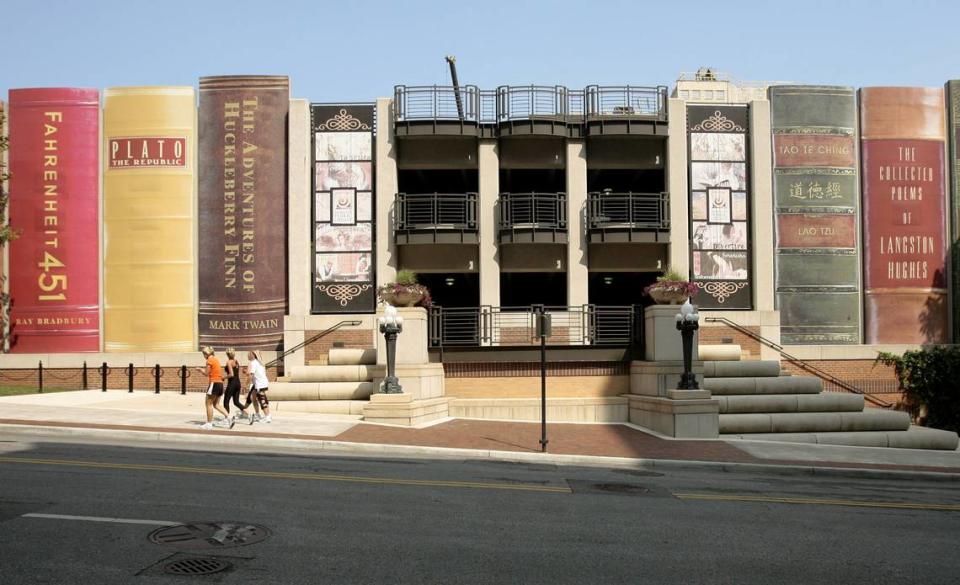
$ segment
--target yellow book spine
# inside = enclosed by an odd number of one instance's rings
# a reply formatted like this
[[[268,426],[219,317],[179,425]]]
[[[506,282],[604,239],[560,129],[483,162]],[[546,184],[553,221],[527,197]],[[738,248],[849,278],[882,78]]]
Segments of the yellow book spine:
[[[127,87],[106,89],[104,96],[104,172],[103,176],[104,220],[104,343],[107,352],[153,351],[192,351],[196,349],[195,329],[196,315],[196,99],[193,87]]]

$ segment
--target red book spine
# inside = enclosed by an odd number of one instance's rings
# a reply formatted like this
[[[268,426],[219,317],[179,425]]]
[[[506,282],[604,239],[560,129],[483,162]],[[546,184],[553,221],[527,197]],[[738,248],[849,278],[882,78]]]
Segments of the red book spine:
[[[947,264],[945,192],[944,109],[942,88],[912,88],[882,87],[861,89],[862,164],[863,169],[865,340],[871,344],[905,344],[944,343],[947,338]]]
[[[100,350],[99,283],[99,91],[94,89],[50,88],[11,90],[9,102],[10,223],[21,235],[9,245],[11,311],[11,352],[22,353],[96,351]]]

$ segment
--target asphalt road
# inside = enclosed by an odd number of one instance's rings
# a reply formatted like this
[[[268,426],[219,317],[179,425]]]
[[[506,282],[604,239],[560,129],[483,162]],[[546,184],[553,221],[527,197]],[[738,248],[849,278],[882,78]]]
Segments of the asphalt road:
[[[273,584],[382,583],[846,583],[955,583],[960,577],[960,491],[956,483],[877,480],[850,480],[717,473],[627,471],[512,463],[244,454],[241,439],[230,453],[66,443],[63,439],[28,440],[21,435],[0,435],[0,583],[269,583]],[[259,525],[270,531],[266,539],[246,546],[224,547],[237,532],[228,526],[206,549],[181,550],[175,547],[202,543],[188,539],[170,544],[154,544],[147,537],[165,523],[224,522],[234,526]],[[225,560],[231,568],[208,577],[164,575],[167,563],[202,556]]]

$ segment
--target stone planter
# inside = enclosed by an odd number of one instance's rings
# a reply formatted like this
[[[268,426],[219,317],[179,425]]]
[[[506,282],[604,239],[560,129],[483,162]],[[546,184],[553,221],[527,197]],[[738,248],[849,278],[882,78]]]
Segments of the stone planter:
[[[657,304],[670,305],[679,305],[686,301],[688,297],[688,293],[684,291],[666,288],[658,288],[654,287],[649,290],[649,295]]]
[[[383,301],[395,307],[412,307],[417,305],[424,297],[423,293],[413,290],[403,290],[396,292],[392,291],[382,291],[380,295]]]

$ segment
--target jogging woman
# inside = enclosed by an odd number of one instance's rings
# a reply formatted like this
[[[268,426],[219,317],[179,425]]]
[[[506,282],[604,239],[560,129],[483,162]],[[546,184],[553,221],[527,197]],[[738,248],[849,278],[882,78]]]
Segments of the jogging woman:
[[[259,359],[258,355],[251,350],[248,354],[248,374],[250,382],[250,389],[247,398],[247,405],[254,399],[257,412],[254,416],[250,417],[250,424],[259,421],[270,423],[272,422],[269,405],[269,401],[266,394],[268,387],[268,381],[265,368]],[[259,415],[262,409],[263,416]]]
[[[241,393],[241,383],[240,378],[241,370],[238,362],[235,358],[236,352],[232,348],[226,350],[227,360],[225,366],[227,381],[225,392],[223,399],[223,406],[228,414],[230,411],[230,400],[240,411],[238,415],[241,418],[249,418],[244,405],[241,405],[239,397]]]
[[[214,350],[210,347],[203,347],[202,352],[206,362],[206,367],[196,369],[208,376],[208,387],[205,398],[206,423],[200,428],[207,430],[213,428],[213,410],[215,409],[224,415],[223,426],[228,426],[232,428],[234,422],[227,412],[222,409],[218,403],[220,398],[224,392],[221,366],[214,354]]]

